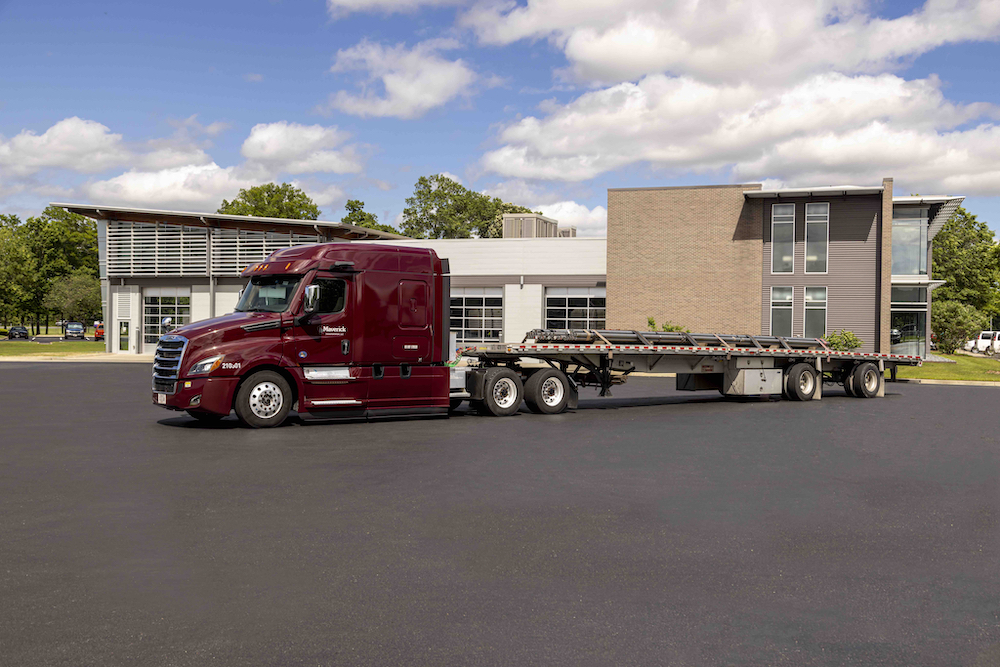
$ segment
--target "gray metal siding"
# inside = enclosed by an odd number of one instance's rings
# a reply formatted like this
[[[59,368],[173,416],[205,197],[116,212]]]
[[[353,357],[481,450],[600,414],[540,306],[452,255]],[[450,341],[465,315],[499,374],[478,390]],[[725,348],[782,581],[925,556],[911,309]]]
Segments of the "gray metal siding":
[[[795,221],[794,274],[771,274],[771,204],[780,202],[766,199],[764,210],[764,240],[762,278],[762,334],[770,335],[770,286],[793,286],[793,336],[804,335],[804,302],[806,286],[827,286],[827,332],[844,329],[852,331],[865,342],[862,351],[874,351],[877,323],[878,278],[877,273],[878,219],[881,209],[881,197],[872,196],[827,197],[782,199],[780,203],[795,203]],[[826,202],[830,203],[828,269],[827,274],[805,274],[805,203]]]

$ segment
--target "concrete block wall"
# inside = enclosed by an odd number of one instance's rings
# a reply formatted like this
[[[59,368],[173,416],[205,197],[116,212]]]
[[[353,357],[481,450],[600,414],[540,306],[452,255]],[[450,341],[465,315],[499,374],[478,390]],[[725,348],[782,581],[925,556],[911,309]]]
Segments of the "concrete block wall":
[[[760,200],[747,200],[742,193],[762,188],[758,183],[733,185],[659,188],[612,189],[608,191],[607,270],[608,327],[614,329],[645,329],[650,315],[660,323],[668,321],[698,332],[759,334],[761,330],[761,284],[763,211]]]

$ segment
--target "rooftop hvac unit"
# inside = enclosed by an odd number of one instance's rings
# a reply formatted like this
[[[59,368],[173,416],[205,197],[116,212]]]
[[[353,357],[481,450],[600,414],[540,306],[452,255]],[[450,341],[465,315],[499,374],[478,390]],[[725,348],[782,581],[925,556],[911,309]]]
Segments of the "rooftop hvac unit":
[[[555,220],[535,214],[503,214],[503,238],[533,238],[554,237],[558,236],[558,224]]]

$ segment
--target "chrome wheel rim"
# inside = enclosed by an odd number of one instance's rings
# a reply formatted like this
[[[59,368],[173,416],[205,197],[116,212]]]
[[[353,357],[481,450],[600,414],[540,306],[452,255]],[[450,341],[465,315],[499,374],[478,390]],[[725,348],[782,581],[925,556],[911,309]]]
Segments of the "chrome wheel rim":
[[[258,384],[251,390],[249,398],[249,406],[253,414],[258,417],[263,419],[267,419],[272,417],[279,412],[283,404],[283,395],[281,389],[275,384],[271,382],[263,382]]]
[[[806,371],[805,371],[800,374],[799,383],[799,387],[801,392],[806,395],[810,394],[813,391],[814,381],[812,374]]]
[[[541,388],[541,397],[543,402],[548,406],[553,407],[558,405],[562,400],[564,393],[563,383],[554,377],[550,377],[543,382]]]
[[[514,405],[517,398],[517,388],[513,380],[509,378],[501,378],[495,384],[492,392],[494,401],[498,407],[505,409],[509,408]]]
[[[864,375],[864,385],[867,392],[873,392],[877,390],[879,379],[878,372],[872,369],[868,369]]]

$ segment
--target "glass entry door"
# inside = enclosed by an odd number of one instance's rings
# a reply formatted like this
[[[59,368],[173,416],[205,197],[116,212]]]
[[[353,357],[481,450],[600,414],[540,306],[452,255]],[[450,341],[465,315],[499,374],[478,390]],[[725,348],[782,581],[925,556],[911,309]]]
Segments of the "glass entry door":
[[[151,353],[155,351],[159,337],[166,332],[162,330],[161,322],[164,317],[172,317],[174,328],[191,322],[190,307],[190,287],[162,287],[160,288],[145,288],[143,292],[143,353]]]

